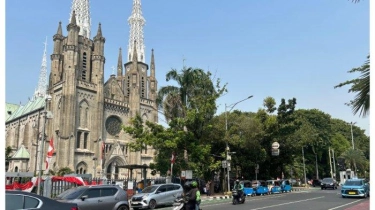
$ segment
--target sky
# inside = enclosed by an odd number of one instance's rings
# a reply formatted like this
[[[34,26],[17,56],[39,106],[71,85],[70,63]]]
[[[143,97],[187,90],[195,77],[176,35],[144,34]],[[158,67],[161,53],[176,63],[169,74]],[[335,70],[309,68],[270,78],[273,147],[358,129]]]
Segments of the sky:
[[[363,65],[370,50],[369,39],[369,1],[363,0],[356,4],[346,0],[303,0],[257,0],[204,0],[175,1],[169,0],[142,0],[142,9],[146,24],[144,28],[146,63],[150,63],[151,48],[155,50],[156,74],[159,87],[171,84],[165,81],[165,74],[173,68],[179,70],[184,66],[203,69],[211,71],[216,78],[220,78],[222,85],[227,84],[228,92],[217,101],[219,115],[225,110],[225,104],[230,105],[252,95],[254,97],[236,105],[234,109],[255,112],[262,107],[263,99],[269,96],[275,98],[278,106],[282,98],[287,100],[295,97],[297,101],[297,109],[318,109],[336,118],[349,122],[354,122],[369,135],[369,117],[363,118],[353,114],[350,108],[344,104],[355,97],[348,92],[349,87],[334,89],[336,84],[358,77],[358,75],[346,73],[351,69]],[[35,1],[25,0],[9,1],[5,1],[5,41],[6,45],[5,52],[5,99],[7,103],[24,104],[31,98],[38,83],[44,47],[44,42],[47,36],[48,72],[50,68],[50,57],[53,47],[52,37],[56,33],[59,21],[62,21],[63,35],[67,34],[66,27],[68,23],[72,0],[41,0]],[[95,36],[100,22],[105,40],[105,81],[112,75],[112,66],[117,66],[118,50],[123,49],[123,61],[127,63],[126,56],[129,33],[129,26],[127,20],[131,14],[132,0],[121,1],[113,0],[99,1],[90,1],[91,21],[91,37]]]

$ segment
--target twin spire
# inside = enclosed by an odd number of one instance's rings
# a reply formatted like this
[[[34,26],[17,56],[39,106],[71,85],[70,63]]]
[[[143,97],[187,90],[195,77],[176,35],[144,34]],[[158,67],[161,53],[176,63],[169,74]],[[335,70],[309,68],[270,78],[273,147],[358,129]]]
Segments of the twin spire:
[[[90,39],[91,35],[91,22],[90,13],[89,0],[73,0],[71,10],[70,18],[69,22],[77,24],[80,28],[79,35],[85,36],[86,37]],[[77,15],[73,15],[74,12]]]
[[[47,48],[47,38],[46,36],[46,40],[44,43],[44,51],[43,55],[41,68],[39,77],[38,86],[34,93],[34,99],[38,97],[42,97],[46,95],[47,93],[47,58],[46,54]]]
[[[128,23],[130,27],[129,41],[128,48],[128,61],[132,61],[133,57],[134,46],[136,46],[137,50],[137,56],[138,60],[144,63],[145,63],[145,52],[144,37],[143,28],[146,22],[143,16],[142,15],[141,4],[141,0],[133,0],[132,12],[131,15],[128,19]]]

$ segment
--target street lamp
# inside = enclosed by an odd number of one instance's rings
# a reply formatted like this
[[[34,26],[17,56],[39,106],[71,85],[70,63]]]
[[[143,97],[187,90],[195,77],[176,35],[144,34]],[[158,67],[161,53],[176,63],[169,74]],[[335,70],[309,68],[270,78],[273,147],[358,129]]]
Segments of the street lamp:
[[[354,143],[353,130],[353,125],[354,125],[358,122],[352,122],[350,123],[351,127],[351,133],[352,147],[354,151]]]
[[[53,98],[49,95],[46,95],[45,97],[44,112],[43,110],[44,116],[44,120],[43,127],[42,138],[40,153],[39,166],[38,181],[37,194],[40,195],[41,177],[41,176],[43,169],[43,155],[45,144],[45,132],[46,128],[47,114],[48,114],[47,109],[47,102],[51,100]]]
[[[232,104],[227,106],[225,103],[225,138],[226,136],[227,138],[228,125],[227,112],[227,108],[230,108],[228,112],[229,112],[238,104],[253,97],[253,95],[251,95],[244,99]],[[227,178],[227,189],[229,192],[230,188],[230,181],[228,163],[228,159],[230,152],[229,152],[230,150],[228,144],[228,139],[226,138],[226,158]]]

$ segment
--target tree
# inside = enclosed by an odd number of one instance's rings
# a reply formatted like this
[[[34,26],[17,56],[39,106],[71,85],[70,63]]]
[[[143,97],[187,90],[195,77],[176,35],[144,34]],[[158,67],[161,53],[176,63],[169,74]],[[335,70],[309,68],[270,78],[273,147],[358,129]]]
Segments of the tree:
[[[5,148],[5,159],[6,171],[8,170],[10,158],[11,158],[12,148],[9,146]]]
[[[369,59],[370,57],[368,54],[366,62],[360,67],[354,68],[351,70],[347,72],[350,73],[360,73],[360,76],[358,78],[346,81],[335,86],[334,88],[337,88],[342,87],[346,85],[351,85],[351,86],[348,92],[350,93],[351,92],[356,93],[354,100],[352,100],[348,103],[346,104],[349,105],[352,109],[353,113],[356,114],[359,112],[359,115],[364,117],[368,115],[369,114],[370,106],[370,63]]]
[[[207,159],[211,159],[209,155],[211,150],[210,137],[207,133],[211,130],[212,125],[211,122],[216,112],[216,100],[226,91],[225,86],[221,88],[219,78],[216,82],[216,86],[212,81],[211,72],[205,72],[201,69],[184,68],[180,73],[173,69],[166,75],[168,81],[175,80],[178,86],[166,86],[159,89],[158,96],[158,102],[159,108],[162,108],[168,121],[169,128],[165,128],[155,123],[149,122],[143,122],[141,117],[137,116],[131,120],[131,125],[124,127],[124,130],[132,136],[136,141],[130,145],[135,151],[140,150],[146,145],[151,145],[158,152],[155,156],[155,168],[164,174],[169,168],[170,163],[169,160],[173,151],[177,157],[173,170],[178,171],[181,169],[189,169],[193,170],[195,175],[202,176],[212,168],[207,166]]]
[[[357,173],[357,169],[362,170],[368,170],[368,162],[365,157],[362,151],[357,149],[350,148],[344,152],[340,157],[344,159],[347,166],[350,166],[353,171],[354,168],[355,172],[356,173]]]
[[[73,171],[68,167],[64,167],[60,169],[59,169],[57,173],[55,173],[59,176],[64,176],[66,174],[70,174],[75,172]]]

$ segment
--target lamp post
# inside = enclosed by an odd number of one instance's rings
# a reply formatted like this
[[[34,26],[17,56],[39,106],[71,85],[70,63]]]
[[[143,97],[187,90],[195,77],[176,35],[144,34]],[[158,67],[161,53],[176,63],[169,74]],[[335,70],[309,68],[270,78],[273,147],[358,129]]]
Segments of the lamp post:
[[[230,108],[228,112],[229,112],[238,104],[253,97],[253,95],[251,95],[244,99],[232,104],[227,106],[225,103],[225,128],[226,146],[226,159],[227,177],[227,191],[231,190],[230,189],[230,181],[228,164],[229,158],[228,159],[230,152],[229,152],[230,150],[228,144],[227,134],[228,128],[227,110],[227,108]]]
[[[43,169],[43,155],[45,144],[45,134],[47,118],[47,103],[50,99],[51,101],[51,96],[46,94],[45,99],[44,112],[43,110],[44,116],[43,129],[42,134],[41,145],[39,162],[39,166],[38,181],[37,194],[40,195],[41,177],[41,176]]]

